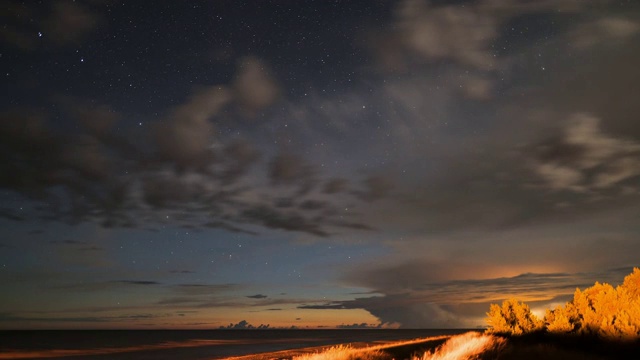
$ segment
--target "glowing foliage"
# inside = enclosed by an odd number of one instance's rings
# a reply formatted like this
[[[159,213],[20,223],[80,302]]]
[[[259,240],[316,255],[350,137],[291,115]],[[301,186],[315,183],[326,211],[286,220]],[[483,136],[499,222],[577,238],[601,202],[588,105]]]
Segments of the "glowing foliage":
[[[508,299],[503,302],[502,306],[492,304],[490,310],[487,314],[488,318],[486,320],[490,327],[490,332],[497,333],[505,333],[514,335],[518,335],[542,329],[544,324],[531,312],[527,304],[518,302],[516,299]]]
[[[547,331],[554,333],[567,333],[573,331],[576,320],[573,316],[574,312],[565,308],[559,306],[552,310],[547,310],[544,319]],[[567,303],[567,307],[571,306]]]
[[[584,290],[576,289],[573,299],[563,307],[558,306],[555,310],[547,310],[542,326],[549,332],[556,333],[570,333],[596,335],[611,339],[632,339],[640,337],[640,269],[634,268],[633,272],[625,277],[623,284],[617,287],[597,282],[591,287]],[[512,299],[504,302],[501,307],[492,303],[487,320],[491,332],[519,335],[539,329],[537,320],[530,312],[528,306]]]
[[[319,353],[307,354],[293,357],[293,360],[378,360],[387,358],[384,353],[378,350],[360,349],[353,348],[349,345],[339,345],[330,348]]]
[[[640,268],[634,268],[634,271],[632,273],[625,277],[623,284],[620,286],[628,293],[630,297],[638,299],[640,296]]]

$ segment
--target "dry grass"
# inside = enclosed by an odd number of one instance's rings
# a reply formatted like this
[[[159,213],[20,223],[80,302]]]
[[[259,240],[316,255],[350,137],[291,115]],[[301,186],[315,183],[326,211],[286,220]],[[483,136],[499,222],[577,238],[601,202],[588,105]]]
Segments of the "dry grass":
[[[483,334],[475,332],[470,332],[460,335],[454,336],[433,352],[429,351],[425,353],[420,357],[414,357],[413,360],[466,360],[477,359],[481,354],[489,352],[496,352],[503,348],[506,342],[505,339],[491,335]]]
[[[293,360],[382,360],[391,359],[391,355],[385,351],[395,348],[409,345],[425,343],[447,339],[450,336],[438,336],[436,337],[432,337],[392,343],[388,344],[371,346],[359,348],[352,347],[351,345],[339,345],[331,347],[320,352],[305,354],[293,357]]]
[[[501,350],[506,343],[505,339],[496,336],[478,333],[479,332],[470,332],[460,335],[452,336],[443,344],[434,351],[427,351],[421,356],[414,356],[411,360],[466,360],[477,359],[483,354],[490,353],[495,353]],[[348,345],[341,345],[335,346],[318,353],[307,354],[294,357],[293,360],[376,360],[391,359],[391,355],[383,350],[409,344],[413,342],[404,342],[387,345],[367,347],[363,348],[354,348]],[[430,338],[431,341],[437,338]],[[424,341],[427,339],[423,339],[419,341]]]
[[[354,348],[348,345],[339,345],[330,348],[320,353],[307,354],[294,357],[293,360],[376,360],[387,359],[389,356],[380,350],[373,350],[370,348]]]

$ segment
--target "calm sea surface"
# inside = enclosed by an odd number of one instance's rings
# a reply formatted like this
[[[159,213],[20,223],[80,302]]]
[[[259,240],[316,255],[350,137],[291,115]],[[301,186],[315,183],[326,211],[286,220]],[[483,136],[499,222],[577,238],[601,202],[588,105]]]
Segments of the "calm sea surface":
[[[211,330],[193,331],[189,330],[125,331],[0,331],[0,359],[7,359],[16,357],[38,359],[48,358],[67,359],[145,359],[188,359],[222,359],[228,357],[284,350],[353,342],[367,342],[405,340],[441,335],[459,334],[467,330],[379,330]]]

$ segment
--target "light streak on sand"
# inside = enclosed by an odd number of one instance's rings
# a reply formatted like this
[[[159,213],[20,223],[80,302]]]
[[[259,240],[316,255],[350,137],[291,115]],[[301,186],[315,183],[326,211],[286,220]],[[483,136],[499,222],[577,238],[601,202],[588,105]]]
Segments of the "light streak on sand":
[[[328,359],[327,354],[331,354],[332,358],[341,358],[343,355],[345,359],[352,355],[371,352],[375,352],[405,346],[444,340],[450,338],[452,335],[437,336],[403,341],[385,342],[379,345],[371,345],[371,343],[362,342],[328,346],[311,347],[287,350],[258,354],[247,355],[227,358],[227,360],[260,360],[283,359],[308,360],[313,360]]]
[[[413,360],[458,360],[475,359],[479,355],[488,351],[494,350],[496,351],[503,347],[506,342],[505,338],[501,338],[491,335],[482,334],[475,332],[470,332],[461,335],[453,336],[434,352],[428,351],[424,353],[422,357],[414,357]]]

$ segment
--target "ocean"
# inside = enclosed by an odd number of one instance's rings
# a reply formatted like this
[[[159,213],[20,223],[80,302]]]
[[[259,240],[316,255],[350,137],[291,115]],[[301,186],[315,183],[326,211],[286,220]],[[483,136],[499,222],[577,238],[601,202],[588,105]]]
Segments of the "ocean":
[[[100,330],[18,331],[0,331],[0,359],[67,359],[74,360],[83,359],[146,360],[183,359],[187,360],[222,359],[230,357],[293,349],[305,348],[347,343],[374,343],[430,337],[434,336],[459,334],[469,330],[441,330],[427,329],[419,330],[397,329],[355,329],[333,330],[272,330]]]

